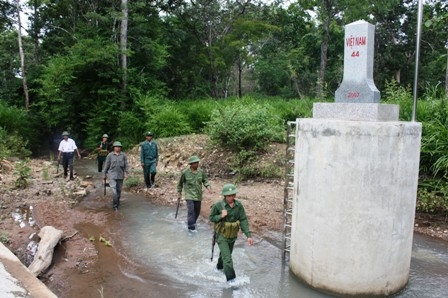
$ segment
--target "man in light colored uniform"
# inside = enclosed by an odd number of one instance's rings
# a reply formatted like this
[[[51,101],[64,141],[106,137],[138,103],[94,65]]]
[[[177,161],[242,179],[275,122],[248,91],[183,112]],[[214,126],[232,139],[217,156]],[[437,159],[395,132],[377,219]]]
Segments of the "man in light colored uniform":
[[[70,138],[69,139],[69,134],[66,130],[62,133],[63,139],[60,143],[59,145],[58,152],[59,150],[58,158],[58,162],[60,162],[61,161],[61,157],[62,155],[62,162],[64,173],[64,178],[68,180],[72,180],[74,179],[73,170],[73,163],[74,153],[76,152],[79,159],[81,159],[81,156],[74,140]],[[70,171],[70,175],[71,176],[67,177],[68,171],[68,167]]]

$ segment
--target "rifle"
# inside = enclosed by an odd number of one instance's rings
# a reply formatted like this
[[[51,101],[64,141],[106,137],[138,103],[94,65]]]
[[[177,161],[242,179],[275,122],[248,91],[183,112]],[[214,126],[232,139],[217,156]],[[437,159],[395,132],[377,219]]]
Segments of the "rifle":
[[[60,163],[58,158],[57,163],[57,176],[59,173],[59,165]]]
[[[182,199],[178,198],[177,206],[175,216],[175,220],[177,217],[180,204],[180,200]]]
[[[104,187],[102,188],[104,188],[104,192],[103,196],[106,196],[106,180],[103,180]]]
[[[211,262],[213,261],[214,249],[214,248],[216,241],[216,230],[215,230],[213,235],[212,242],[212,251],[211,258]]]

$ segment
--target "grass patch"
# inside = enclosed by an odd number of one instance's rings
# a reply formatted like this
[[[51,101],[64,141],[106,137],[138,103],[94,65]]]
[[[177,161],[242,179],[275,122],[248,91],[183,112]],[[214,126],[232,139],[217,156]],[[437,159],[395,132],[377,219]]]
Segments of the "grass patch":
[[[140,178],[136,176],[129,176],[124,182],[124,186],[126,189],[130,189],[131,188],[139,185],[140,183]]]
[[[0,235],[0,242],[5,245],[8,245],[10,242],[9,234],[5,232],[1,232]]]

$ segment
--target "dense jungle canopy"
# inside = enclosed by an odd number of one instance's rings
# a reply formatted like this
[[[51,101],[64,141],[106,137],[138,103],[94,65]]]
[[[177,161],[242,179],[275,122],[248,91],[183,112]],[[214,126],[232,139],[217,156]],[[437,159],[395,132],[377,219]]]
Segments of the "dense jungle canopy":
[[[304,0],[284,2],[280,1],[236,0],[159,0],[155,1],[133,0],[7,0],[0,3],[0,105],[20,109],[17,118],[30,121],[28,132],[21,131],[33,144],[40,142],[35,139],[52,136],[64,130],[71,130],[81,143],[93,143],[104,131],[116,136],[135,135],[135,139],[142,138],[142,130],[146,129],[158,103],[164,100],[184,101],[211,98],[216,100],[253,94],[260,96],[276,96],[283,99],[332,98],[342,79],[344,25],[362,18],[376,26],[374,77],[377,86],[382,92],[390,80],[407,88],[413,81],[416,35],[417,1],[403,0]],[[419,91],[429,88],[445,90],[447,82],[448,3],[443,1],[425,1]]]

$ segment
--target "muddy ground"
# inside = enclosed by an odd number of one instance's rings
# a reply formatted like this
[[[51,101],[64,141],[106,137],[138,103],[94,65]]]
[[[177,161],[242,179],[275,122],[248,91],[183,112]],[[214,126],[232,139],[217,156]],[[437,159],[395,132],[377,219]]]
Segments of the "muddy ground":
[[[119,215],[111,210],[111,196],[103,197],[99,173],[85,173],[74,181],[66,182],[61,176],[62,169],[57,170],[56,163],[42,159],[30,160],[31,176],[28,187],[24,189],[15,188],[14,183],[18,176],[13,173],[19,161],[2,161],[0,176],[0,241],[5,242],[27,267],[33,261],[30,251],[27,247],[31,239],[38,241],[36,234],[42,226],[51,225],[63,231],[63,237],[56,249],[51,267],[40,277],[56,295],[63,297],[92,297],[129,295],[129,288],[135,297],[147,292],[147,287],[137,280],[130,278],[122,278],[122,268],[148,280],[157,280],[157,276],[145,276],[146,272],[136,263],[122,253],[119,241]],[[251,227],[256,237],[266,231],[280,231],[283,223],[283,203],[284,183],[279,179],[271,179],[240,181],[231,165],[231,152],[213,147],[206,136],[193,136],[159,140],[160,158],[156,181],[157,187],[149,191],[144,190],[137,148],[128,152],[133,178],[139,180],[139,184],[128,190],[145,196],[149,201],[159,204],[175,206],[177,197],[176,188],[177,180],[182,170],[187,167],[186,161],[191,154],[200,155],[202,168],[208,173],[214,194],[205,193],[201,215],[208,218],[211,204],[220,198],[219,192],[225,183],[238,182],[239,193],[238,197],[245,206]],[[415,231],[448,241],[448,218],[417,214],[416,219]],[[285,150],[283,145],[273,144],[265,155],[261,156],[256,166],[268,169],[272,166],[281,167]],[[153,293],[163,295],[169,285],[160,286],[155,282],[151,286]],[[11,213],[18,213],[22,221],[22,227],[12,218]],[[110,247],[104,242],[99,241],[100,237],[111,243]]]

